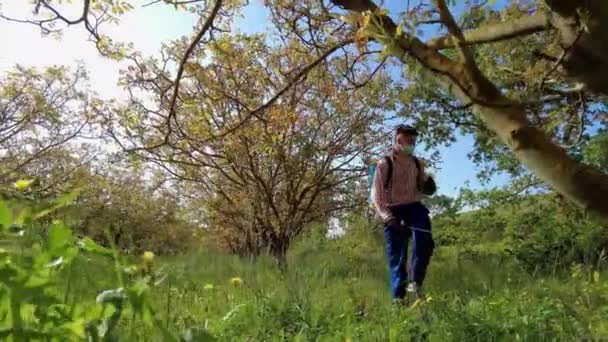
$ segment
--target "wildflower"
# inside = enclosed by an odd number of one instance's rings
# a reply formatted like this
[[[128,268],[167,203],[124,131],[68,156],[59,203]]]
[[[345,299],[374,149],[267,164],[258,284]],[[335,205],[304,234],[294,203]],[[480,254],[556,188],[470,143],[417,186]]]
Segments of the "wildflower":
[[[144,263],[149,264],[151,264],[152,263],[155,256],[153,252],[149,251],[147,251],[143,253],[143,257]]]
[[[14,185],[16,189],[22,191],[26,190],[30,187],[33,182],[33,180],[19,180],[15,182]]]
[[[206,290],[212,290],[214,287],[214,285],[209,283],[205,285],[204,285],[203,289]]]
[[[230,284],[235,287],[238,287],[242,285],[242,279],[238,277],[234,277],[230,279]]]
[[[131,265],[129,266],[124,268],[124,272],[128,275],[132,275],[136,273],[137,271],[137,266],[133,265]]]

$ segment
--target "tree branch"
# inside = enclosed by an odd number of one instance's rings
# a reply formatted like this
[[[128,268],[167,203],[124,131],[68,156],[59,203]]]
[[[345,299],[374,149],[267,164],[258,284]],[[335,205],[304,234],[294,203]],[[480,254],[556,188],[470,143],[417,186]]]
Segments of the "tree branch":
[[[191,0],[181,1],[161,0],[154,0],[152,1],[151,1],[142,5],[142,7],[147,7],[155,4],[160,2],[164,2],[165,4],[174,5],[182,5],[196,3],[204,1],[202,0]]]
[[[474,58],[471,52],[466,45],[466,40],[462,31],[456,22],[447,5],[445,0],[436,0],[434,1],[439,12],[441,21],[445,24],[448,30],[453,37],[456,41],[457,48],[460,52],[463,61],[468,67],[475,68],[475,63]]]
[[[286,84],[270,99],[265,103],[252,110],[242,119],[232,127],[221,133],[210,137],[204,140],[203,143],[209,142],[216,139],[221,138],[232,133],[241,127],[253,117],[258,115],[272,105],[299,80],[307,74],[334,52],[343,47],[354,42],[354,39],[348,39],[334,46],[310,64],[306,66],[295,75],[295,77]]]
[[[166,120],[167,132],[161,145],[163,145],[167,143],[172,132],[171,121],[175,115],[175,108],[179,91],[179,86],[184,70],[185,64],[196,47],[203,37],[210,28],[222,5],[222,0],[216,0],[215,4],[208,18],[201,29],[190,44],[183,57],[180,63],[174,83],[174,89],[169,108],[169,113]]]
[[[542,11],[531,16],[527,16],[514,20],[486,26],[464,32],[465,45],[472,45],[496,42],[547,30],[550,26],[550,16]],[[429,41],[426,44],[431,48],[439,50],[441,49],[454,48],[455,45],[449,34]]]

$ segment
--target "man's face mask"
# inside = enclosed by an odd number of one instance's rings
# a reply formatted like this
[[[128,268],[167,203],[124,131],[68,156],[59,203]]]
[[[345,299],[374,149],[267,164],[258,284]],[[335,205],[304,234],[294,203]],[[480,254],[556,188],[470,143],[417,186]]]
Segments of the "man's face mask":
[[[401,146],[401,150],[404,154],[409,155],[413,154],[413,153],[415,149],[415,144],[404,144],[402,145]]]

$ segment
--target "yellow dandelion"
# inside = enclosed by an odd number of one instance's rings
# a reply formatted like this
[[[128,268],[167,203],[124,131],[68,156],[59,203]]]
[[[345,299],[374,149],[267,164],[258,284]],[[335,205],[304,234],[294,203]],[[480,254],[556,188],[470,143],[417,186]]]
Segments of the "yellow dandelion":
[[[20,191],[26,190],[32,185],[33,181],[34,180],[19,180],[15,182],[14,185],[17,190],[22,190]]]
[[[205,285],[204,285],[203,289],[206,290],[212,290],[214,287],[214,285],[209,283]]]
[[[144,263],[149,264],[151,264],[153,261],[155,256],[153,252],[149,251],[147,251],[143,253],[143,257]]]
[[[230,284],[235,287],[238,287],[242,285],[242,279],[238,277],[234,277],[230,279]]]

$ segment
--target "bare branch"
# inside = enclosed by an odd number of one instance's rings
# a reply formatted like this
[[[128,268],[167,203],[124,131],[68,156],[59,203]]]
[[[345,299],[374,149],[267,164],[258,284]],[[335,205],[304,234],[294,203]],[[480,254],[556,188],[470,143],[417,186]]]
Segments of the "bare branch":
[[[86,30],[98,41],[101,39],[95,28],[90,24],[89,17],[91,0],[84,0],[82,15],[78,18],[73,20],[68,19],[48,3],[44,0],[39,0],[38,6],[43,6],[55,15],[54,17],[40,20],[25,20],[10,18],[0,14],[0,18],[10,21],[21,23],[33,24],[39,26],[44,34],[54,31],[44,25],[58,20],[63,22],[68,26],[80,24],[80,23],[84,22]]]

